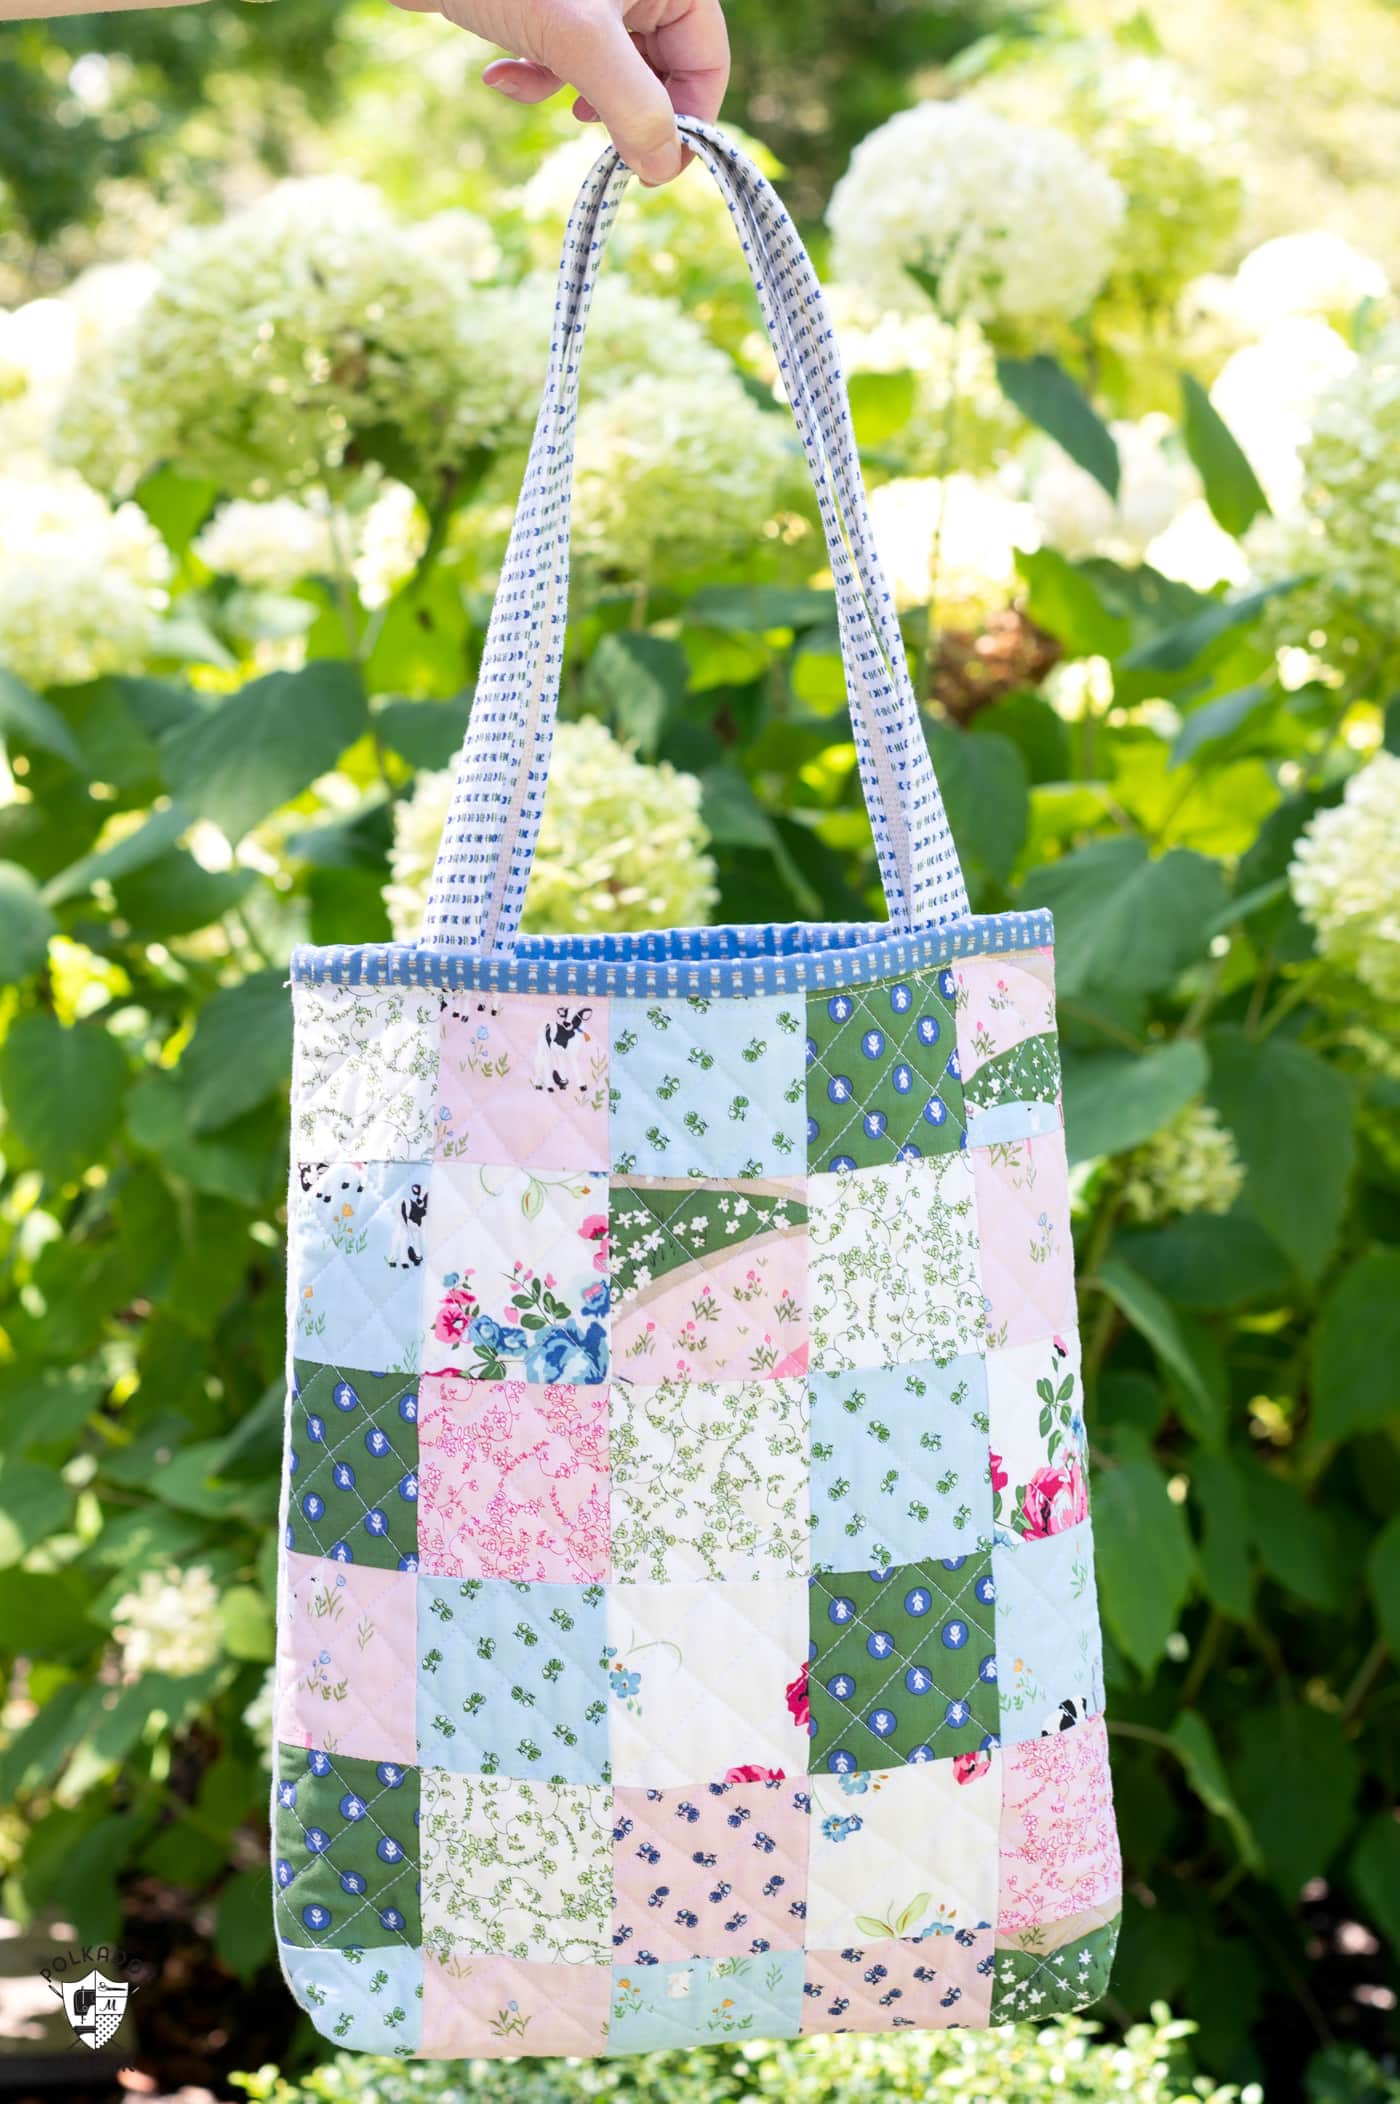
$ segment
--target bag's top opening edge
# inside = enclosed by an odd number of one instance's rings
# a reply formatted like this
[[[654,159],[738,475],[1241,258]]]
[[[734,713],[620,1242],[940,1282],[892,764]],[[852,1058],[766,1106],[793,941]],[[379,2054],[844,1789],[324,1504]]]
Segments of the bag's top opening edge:
[[[1049,947],[1053,942],[1053,921],[1048,909],[958,919],[902,935],[880,922],[749,924],[628,933],[518,936],[509,952],[479,953],[411,943],[298,947],[292,955],[292,983],[374,987],[409,986],[517,991],[721,998],[860,984],[905,970],[925,969],[974,955]]]

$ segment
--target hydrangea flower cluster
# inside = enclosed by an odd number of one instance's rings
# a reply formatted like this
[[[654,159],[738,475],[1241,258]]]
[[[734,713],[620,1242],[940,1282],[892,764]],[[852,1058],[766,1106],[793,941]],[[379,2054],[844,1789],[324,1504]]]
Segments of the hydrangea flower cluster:
[[[1172,302],[1189,279],[1212,267],[1236,233],[1244,191],[1235,159],[1234,121],[1203,108],[1185,72],[1168,58],[1124,51],[1108,41],[1089,41],[1045,48],[1044,54],[993,74],[976,92],[978,102],[1024,124],[1053,126],[1078,141],[1118,183],[1126,202],[1113,268],[1113,286],[1149,308]]]
[[[197,1565],[185,1570],[145,1571],[136,1590],[122,1595],[113,1609],[113,1633],[120,1652],[124,1678],[133,1682],[152,1672],[184,1678],[203,1671],[215,1662],[221,1650],[219,1595],[207,1566]]]
[[[1045,543],[1072,559],[1101,554],[1123,563],[1140,563],[1148,548],[1200,491],[1199,478],[1189,462],[1165,444],[1171,425],[1167,416],[1153,415],[1137,421],[1117,421],[1110,427],[1118,449],[1121,473],[1118,498],[1111,498],[1101,484],[1053,442],[1037,448],[1029,476],[1029,499],[1040,522]]]
[[[946,323],[925,305],[916,312],[882,310],[868,297],[841,283],[829,288],[828,303],[836,329],[843,369],[847,375],[908,373],[914,378],[912,414],[897,436],[901,458],[913,473],[940,473],[954,460],[962,471],[980,473],[1000,463],[1025,427],[998,384],[993,350],[984,331],[968,318]],[[777,368],[770,358],[766,369],[772,377]]]
[[[1242,322],[1260,336],[1278,323],[1296,317],[1314,317],[1345,329],[1363,302],[1388,300],[1391,286],[1384,266],[1336,233],[1319,229],[1275,237],[1259,245],[1238,265],[1233,282],[1234,307]]]
[[[365,510],[332,509],[318,491],[302,499],[285,496],[262,501],[236,498],[222,506],[193,542],[194,553],[212,572],[252,587],[286,591],[308,577],[330,575],[344,562],[366,609],[383,605],[409,576],[426,542],[427,520],[413,492],[403,483],[386,480]]]
[[[1289,871],[1290,888],[1298,909],[1315,931],[1319,952],[1385,1002],[1400,1002],[1400,757],[1381,751],[1349,780],[1341,804],[1315,814],[1299,839]]]
[[[967,317],[1003,334],[1076,319],[1090,307],[1114,264],[1126,206],[1120,185],[1073,139],[1054,131],[1018,124],[971,102],[924,102],[894,116],[860,142],[833,193],[828,213],[836,274],[887,307],[909,310],[922,298],[907,270],[911,265],[937,280],[937,309],[945,320]]]
[[[41,479],[0,475],[0,665],[35,687],[82,683],[105,674],[139,669],[145,662],[162,609],[170,567],[167,549],[143,513],[131,503],[114,510],[74,475]]]
[[[1123,1195],[1128,1215],[1143,1223],[1159,1221],[1180,1213],[1229,1213],[1243,1186],[1245,1174],[1233,1137],[1211,1107],[1199,1102],[1190,1104],[1130,1157]]]
[[[647,764],[615,739],[603,723],[588,719],[557,726],[541,828],[522,923],[531,932],[594,932],[705,924],[717,897],[708,833],[700,814],[700,783],[665,763]],[[413,940],[422,928],[429,880],[449,807],[453,776],[448,770],[418,775],[412,795],[396,807],[391,881],[383,893],[397,939]]]
[[[979,628],[992,613],[1009,606],[1019,587],[1016,551],[1038,545],[1038,527],[1031,508],[1010,498],[994,482],[957,473],[946,478],[897,478],[871,492],[871,518],[881,559],[900,611],[931,605],[938,624],[958,629]]]
[[[1302,452],[1310,435],[1318,398],[1353,369],[1357,357],[1345,340],[1324,320],[1303,315],[1274,321],[1257,341],[1243,344],[1229,355],[1210,388],[1211,401],[1244,450],[1275,512],[1284,512],[1299,501],[1303,488]]]

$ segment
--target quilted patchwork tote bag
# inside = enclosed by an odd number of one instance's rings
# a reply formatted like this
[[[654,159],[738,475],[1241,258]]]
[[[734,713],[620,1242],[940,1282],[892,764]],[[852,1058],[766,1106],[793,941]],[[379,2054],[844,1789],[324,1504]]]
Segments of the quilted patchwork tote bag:
[[[542,938],[517,932],[548,771],[566,612],[571,459],[580,355],[594,273],[628,173],[609,150],[586,181],[565,237],[551,365],[420,943],[298,951],[290,1231],[290,1374],[280,1598],[273,1846],[278,1940],[290,1988],[326,2037],[358,2049],[427,2057],[613,2054],[755,2037],[992,2023],[1080,2006],[1105,1988],[1121,1889],[1107,1758],[1047,914],[971,918],[868,520],[832,331],[812,267],[774,191],[718,132],[687,119],[683,129],[725,196],[753,275],[818,496],[830,553],[857,748],[889,921]]]

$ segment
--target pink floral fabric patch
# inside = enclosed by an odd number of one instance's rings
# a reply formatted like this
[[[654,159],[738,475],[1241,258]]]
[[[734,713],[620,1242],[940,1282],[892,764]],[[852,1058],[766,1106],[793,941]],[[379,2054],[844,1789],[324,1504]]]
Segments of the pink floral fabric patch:
[[[587,1583],[606,1579],[609,1569],[608,1388],[560,1383],[533,1386],[519,1380],[493,1382],[429,1375],[420,1387],[419,1568],[428,1576],[472,1576],[542,1582]]]
[[[1005,1749],[998,1922],[998,1933],[1006,1936],[1116,1901],[1121,1893],[1121,1862],[1114,1820],[1106,1724],[1100,1715],[1054,1735],[1030,1739]]]

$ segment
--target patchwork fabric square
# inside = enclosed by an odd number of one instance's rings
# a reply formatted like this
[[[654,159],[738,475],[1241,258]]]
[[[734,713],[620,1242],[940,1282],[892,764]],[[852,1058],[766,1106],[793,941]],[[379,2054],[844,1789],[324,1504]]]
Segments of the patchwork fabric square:
[[[410,1665],[415,1641],[416,1590],[412,1575],[291,1554],[280,1601],[281,1626],[277,1734],[284,1741],[323,1749],[328,1755],[413,1762],[417,1754],[412,1712],[414,1676]]]
[[[296,984],[293,991],[296,1055],[292,1133],[292,1156],[321,1168],[347,1157],[362,1161],[419,1162],[432,1152],[437,1083],[439,996],[430,989],[410,987],[381,988]]]
[[[544,995],[460,991],[443,996],[435,1141],[438,1159],[514,1165],[546,1171],[587,1170],[601,1173],[608,1164],[608,1005],[605,999],[583,1001]]]
[[[978,1354],[939,1364],[931,1360],[895,1368],[812,1375],[812,1558],[818,1571],[893,1565],[929,1556],[958,1555],[990,1544],[992,1523],[985,1365]]]
[[[320,2035],[343,2048],[405,2058],[419,2052],[423,2009],[423,1950],[409,1946],[335,1949],[282,1944],[281,1959],[294,1992]]]
[[[972,1166],[968,1155],[957,1153],[875,1169],[810,1176],[808,1188],[810,1245],[810,1362],[814,1371],[833,1374],[849,1368],[896,1367],[910,1361],[947,1360],[983,1348],[984,1308]]]
[[[434,1375],[423,1378],[419,1491],[420,1568],[430,1576],[463,1576],[588,1585],[609,1574],[608,1390],[606,1386],[462,1380]]]
[[[290,1403],[289,1482],[286,1540],[288,1550],[386,1569],[410,1571],[416,1568],[418,1548],[418,1394],[415,1380],[298,1360],[294,1365]]]
[[[277,1747],[273,1848],[276,1927],[282,1943],[340,1949],[418,1946],[422,1941],[418,1893],[419,1819],[419,1771],[386,1758],[375,1762],[284,1744]]]
[[[1069,1334],[1076,1317],[1067,1161],[1062,1130],[1039,1137],[978,1147],[970,1152],[976,1180],[977,1218],[983,1253],[982,1278],[986,1299],[986,1344],[992,1350]]]
[[[801,999],[760,996],[726,1008],[724,1029],[717,1029],[715,1005],[701,1000],[644,1001],[618,998],[611,1006],[612,1166],[616,1175],[651,1177],[756,1178],[799,1174],[805,1160],[803,1129],[803,1024]]]
[[[1004,1756],[1004,1802],[1000,1838],[1000,1895],[997,1923],[999,1936],[1008,1936],[1096,1911],[1100,1918],[1114,1917],[1121,1909],[1121,1861],[1114,1819],[1106,1724],[1096,1715],[1072,1728],[1007,1747]]]
[[[806,1961],[801,2031],[810,2034],[985,2026],[988,2022],[995,1954],[991,1929],[982,1931],[960,1930],[919,1942],[880,1938],[833,1950],[810,1949]]]
[[[808,1163],[812,1169],[830,1172],[883,1165],[957,1150],[965,1143],[962,1080],[959,1064],[952,973],[946,969],[892,982],[807,998],[806,1081]]]
[[[1061,1123],[1061,1075],[1056,1035],[1052,952],[1032,950],[1009,956],[984,956],[961,960],[955,971],[959,1063],[963,1076],[968,1145],[973,1146],[1020,1139],[1052,1130]]]
[[[1053,1931],[1032,1930],[1007,1941],[998,1940],[990,2022],[1035,2021],[1089,2007],[1107,1991],[1121,1924],[1119,1915],[1106,1922],[1095,1924],[1070,1940],[1059,1941]]]
[[[430,1959],[449,1977],[481,1956],[573,1966],[607,1961],[612,1866],[611,1797],[609,1790],[426,1769],[423,1778],[422,1936]]]
[[[604,1639],[603,1588],[466,1579],[460,1581],[419,1576],[417,1731],[420,1761],[435,1768],[550,1782],[599,1783],[608,1777],[607,1704],[602,1657]]]
[[[617,1960],[640,1966],[677,1958],[750,1954],[802,1946],[806,1912],[809,1803],[805,1779],[754,1778],[672,1790],[616,1789],[614,1796],[615,1828],[613,1942]]]
[[[616,1378],[611,1385],[611,1538],[614,1576],[632,1580],[743,1580],[769,1574],[801,1578],[808,1570],[810,1528],[807,1489],[809,1419],[807,1382],[800,1379],[721,1383],[690,1380],[682,1375],[649,1387]]]
[[[998,1727],[997,1666],[993,1628],[995,1594],[989,1555],[915,1563],[888,1569],[816,1575],[810,1585],[810,1662],[806,1687],[810,1712],[810,1768],[839,1775],[900,1762],[920,1763],[985,1752],[995,1743]]]
[[[613,1584],[607,1589],[608,1671],[613,1778],[618,1784],[660,1788],[738,1779],[740,1770],[758,1777],[801,1772],[805,1759],[805,1703],[801,1699],[802,1662],[806,1647],[806,1583],[798,1580],[764,1578],[738,1584]]]
[[[1001,1540],[1040,1539],[1077,1525],[1088,1517],[1088,1457],[1083,1415],[1079,1339],[1072,1329],[1065,1336],[989,1353],[986,1361],[995,1521]]]
[[[806,1371],[807,1210],[800,1181],[768,1180],[705,1184],[685,1179],[613,1181],[612,1242],[613,1343],[619,1375],[654,1382],[675,1376],[722,1379],[785,1378]]]
[[[610,2054],[679,2049],[752,2037],[772,2038],[797,2036],[801,2012],[803,1957],[799,1950],[771,1951],[755,1956],[727,1956],[645,1966],[614,1965],[608,2044]]]
[[[811,1780],[811,1849],[808,1879],[807,1942],[813,1950],[890,1938],[929,1943],[962,1931],[991,1929],[996,1922],[1000,1799],[999,1755],[994,1750],[894,1769],[814,1775]]]
[[[417,1371],[420,1295],[429,1171],[423,1162],[301,1162],[297,1166],[289,1212],[291,1328],[298,1357],[337,1367],[348,1366],[411,1374]]]
[[[424,1953],[423,2054],[436,2059],[491,2059],[535,2055],[597,2057],[605,2050],[612,1972],[606,1964],[556,1964],[497,1956],[454,1956],[442,1962],[431,1949]]]
[[[422,1366],[425,1373],[462,1376],[480,1381],[589,1384],[606,1381],[609,1367],[608,1201],[606,1177],[578,1172],[552,1174],[442,1162],[434,1170],[423,1283]]]
[[[1104,1709],[1101,1639],[1094,1582],[1092,1536],[1087,1522],[1063,1532],[1010,1544],[998,1541],[993,1551],[996,1603],[997,1650],[1001,1697],[1001,1733],[1005,1743],[1014,1744],[1075,1725]]]

